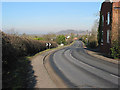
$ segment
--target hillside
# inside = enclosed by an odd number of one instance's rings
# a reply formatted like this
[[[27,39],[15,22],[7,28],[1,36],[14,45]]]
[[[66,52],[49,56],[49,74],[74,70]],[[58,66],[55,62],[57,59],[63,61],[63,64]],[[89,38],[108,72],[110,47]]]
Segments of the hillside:
[[[79,30],[80,31],[70,29],[68,30],[62,30],[56,33],[58,35],[65,34],[63,35],[67,34],[71,34],[71,33],[83,35],[87,34],[87,31]]]

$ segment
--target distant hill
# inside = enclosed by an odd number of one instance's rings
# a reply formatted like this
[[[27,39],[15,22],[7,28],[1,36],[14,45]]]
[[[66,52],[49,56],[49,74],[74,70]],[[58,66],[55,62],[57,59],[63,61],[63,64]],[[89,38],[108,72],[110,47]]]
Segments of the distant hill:
[[[56,33],[58,35],[64,34],[63,35],[67,34],[71,34],[71,33],[83,35],[87,34],[87,31],[79,30],[80,31],[74,30],[63,30]]]

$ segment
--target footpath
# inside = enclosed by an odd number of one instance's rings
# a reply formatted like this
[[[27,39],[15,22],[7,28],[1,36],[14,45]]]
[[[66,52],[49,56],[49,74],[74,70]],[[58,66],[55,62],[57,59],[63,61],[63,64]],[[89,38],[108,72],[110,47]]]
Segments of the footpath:
[[[102,55],[101,54],[101,53],[88,50],[86,50],[88,54],[97,58],[108,61],[109,62],[117,64],[120,63],[120,61],[116,59],[114,59],[108,58]]]
[[[57,88],[56,84],[52,81],[44,65],[44,58],[54,50],[49,50],[51,51],[44,52],[37,55],[31,58],[31,63],[32,69],[34,73],[35,78],[35,82],[31,82],[31,84],[27,87],[30,88]]]
[[[30,76],[33,77],[34,77],[29,84],[28,88],[67,88],[67,86],[64,82],[56,73],[52,68],[49,62],[49,55],[55,51],[59,49],[61,49],[65,47],[67,47],[68,46],[64,46],[64,47],[62,47],[45,51],[41,52],[43,53],[38,53],[38,54],[34,56],[30,59],[32,68],[31,71],[32,73],[33,71],[33,75]]]
[[[88,49],[87,48],[83,42],[82,41],[83,45],[83,46],[86,51],[86,53],[87,53],[92,56],[100,59],[103,60],[113,63],[118,64],[120,63],[120,60],[118,59],[113,59],[103,56],[100,52],[96,52]]]

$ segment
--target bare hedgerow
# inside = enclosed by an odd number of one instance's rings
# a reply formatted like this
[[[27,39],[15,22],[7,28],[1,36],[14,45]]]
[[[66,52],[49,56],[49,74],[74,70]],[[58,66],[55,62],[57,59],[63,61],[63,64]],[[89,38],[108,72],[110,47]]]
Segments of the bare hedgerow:
[[[32,55],[39,52],[44,50],[47,49],[46,45],[47,41],[40,41],[28,38],[26,38],[14,35],[9,35],[2,32],[2,41],[3,53],[2,51],[3,55],[3,60],[7,58],[9,59],[10,57],[12,60],[12,57],[20,57],[28,55]],[[49,41],[52,45],[51,44],[51,48],[57,47],[57,44],[54,42]]]
[[[46,49],[47,49],[46,44],[48,41],[44,41],[35,40],[30,38],[24,37],[13,35],[9,35],[2,32],[1,31],[2,35],[2,70],[3,78],[2,76],[3,82],[3,87],[7,87],[6,88],[11,86],[13,86],[9,84],[18,78],[16,78],[17,73],[15,72],[17,72],[16,69],[17,68],[19,67],[20,68],[18,69],[23,68],[18,66],[22,66],[24,67],[23,65],[19,65],[20,63],[20,60],[18,60],[22,57],[23,57],[36,54],[37,53]],[[51,45],[52,43],[51,48],[57,47],[57,44],[55,42],[51,42],[49,41],[51,43]],[[22,60],[21,60],[22,63],[24,61]]]

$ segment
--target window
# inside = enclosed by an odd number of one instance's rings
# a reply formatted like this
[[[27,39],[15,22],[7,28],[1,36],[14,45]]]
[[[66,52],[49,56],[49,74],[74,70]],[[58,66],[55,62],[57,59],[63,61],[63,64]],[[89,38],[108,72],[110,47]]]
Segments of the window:
[[[109,35],[110,37],[109,33],[110,35],[110,30],[107,30],[107,43],[111,43],[109,41]]]
[[[103,32],[102,30],[101,42],[103,42]]]
[[[108,12],[107,17],[107,23],[109,26],[110,22],[110,12]]]
[[[114,7],[114,9],[120,9],[120,7]]]
[[[104,26],[104,16],[102,14],[102,26]]]

